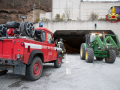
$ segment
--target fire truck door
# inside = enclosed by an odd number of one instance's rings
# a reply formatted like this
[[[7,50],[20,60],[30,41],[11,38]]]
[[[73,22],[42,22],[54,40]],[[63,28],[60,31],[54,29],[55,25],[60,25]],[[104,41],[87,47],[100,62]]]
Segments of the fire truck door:
[[[52,37],[52,34],[48,33],[47,32],[47,36],[48,46],[48,59],[51,60],[55,58],[55,53],[56,55],[55,51],[54,47],[55,47]]]

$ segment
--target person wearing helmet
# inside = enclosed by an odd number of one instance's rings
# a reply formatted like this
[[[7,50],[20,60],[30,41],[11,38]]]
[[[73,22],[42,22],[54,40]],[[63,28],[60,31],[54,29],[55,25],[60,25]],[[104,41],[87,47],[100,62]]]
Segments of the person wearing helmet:
[[[64,58],[64,54],[66,50],[63,44],[64,44],[63,41],[63,40],[64,39],[60,38],[58,43],[57,46],[58,47],[62,49],[62,58]]]

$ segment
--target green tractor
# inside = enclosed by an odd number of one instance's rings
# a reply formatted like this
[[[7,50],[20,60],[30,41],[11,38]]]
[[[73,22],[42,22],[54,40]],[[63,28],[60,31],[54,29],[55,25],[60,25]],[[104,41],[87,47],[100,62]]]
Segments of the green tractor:
[[[80,51],[80,57],[82,60],[86,60],[87,61],[85,62],[92,63],[94,59],[94,55],[95,56],[97,60],[102,61],[105,57],[105,62],[108,63],[114,63],[116,58],[116,52],[119,52],[120,48],[119,40],[118,39],[116,35],[108,34],[92,33],[88,34],[86,34],[86,42],[81,44]]]

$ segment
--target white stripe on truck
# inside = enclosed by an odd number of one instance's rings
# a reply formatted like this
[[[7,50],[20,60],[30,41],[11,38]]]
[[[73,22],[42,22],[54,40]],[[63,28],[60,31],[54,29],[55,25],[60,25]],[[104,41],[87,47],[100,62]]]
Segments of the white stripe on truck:
[[[48,46],[49,47],[47,48],[47,46],[41,46],[43,45],[29,43],[25,43],[25,48],[29,48],[27,47],[30,46],[30,48],[39,49],[48,49],[52,48],[50,49],[54,50],[58,49],[56,50],[63,50],[60,48],[56,47],[52,47]]]
[[[25,43],[25,48],[29,48],[27,47],[30,46],[30,48],[38,49],[42,49],[42,46],[37,44]]]

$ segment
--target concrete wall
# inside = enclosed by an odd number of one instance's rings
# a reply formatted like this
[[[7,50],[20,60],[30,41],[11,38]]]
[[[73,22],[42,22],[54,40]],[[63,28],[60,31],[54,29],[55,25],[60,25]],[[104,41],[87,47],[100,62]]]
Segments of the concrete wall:
[[[105,18],[105,15],[109,14],[108,13],[108,11],[110,8],[111,7],[114,5],[115,6],[120,6],[120,1],[108,1],[110,2],[106,1],[95,1],[97,2],[93,1],[87,1],[81,2],[81,0],[53,0],[52,11],[52,19],[54,19],[56,15],[56,14],[60,14],[62,17],[63,13],[66,13],[65,10],[67,7],[70,11],[70,18],[73,20],[81,19],[82,20],[88,20],[91,14],[91,12],[97,13],[98,14],[98,18]]]
[[[41,15],[39,16],[40,20],[47,19],[52,20],[51,12],[44,12],[39,14]]]
[[[53,0],[52,10],[52,14],[53,20],[55,18],[56,14],[60,14],[61,17],[63,14],[63,13],[66,14],[66,11],[65,13],[66,9],[70,11],[70,18],[73,20],[77,20],[77,16],[79,19],[80,9],[80,0]]]
[[[88,20],[90,18],[91,12],[93,12],[97,14],[98,15],[98,19],[103,18],[104,18],[106,17],[104,16],[108,14],[108,11],[110,8],[111,7],[114,5],[115,6],[120,6],[120,2],[116,1],[117,2],[82,2],[81,5],[81,18],[80,16],[81,20]]]
[[[107,21],[70,21],[58,22],[54,22],[50,21],[52,22],[43,22],[43,26],[46,28],[47,28],[53,32],[53,33],[57,30],[95,30],[94,25],[96,22],[97,26],[97,29],[96,30],[112,30],[119,38],[120,41],[120,22],[115,23],[111,23]],[[38,27],[39,25],[40,24],[35,24],[35,27]]]

